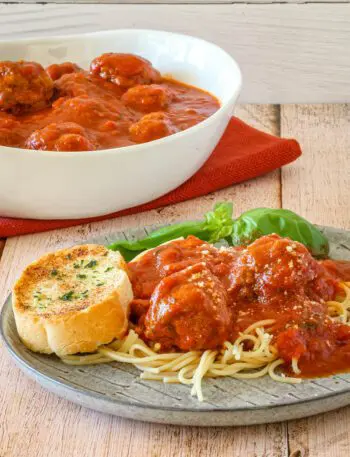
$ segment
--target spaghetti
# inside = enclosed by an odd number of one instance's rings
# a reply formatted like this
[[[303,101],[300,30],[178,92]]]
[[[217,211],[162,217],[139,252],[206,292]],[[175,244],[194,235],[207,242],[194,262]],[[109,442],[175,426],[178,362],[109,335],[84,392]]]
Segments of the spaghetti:
[[[288,383],[301,383],[301,378],[287,376],[277,368],[286,363],[279,355],[277,350],[272,341],[273,335],[269,333],[269,329],[274,323],[274,319],[266,319],[257,322],[250,326],[233,342],[226,341],[221,350],[214,350],[160,353],[160,345],[156,343],[153,347],[147,346],[134,330],[130,330],[128,334],[123,340],[119,340],[100,348],[97,353],[90,355],[73,355],[62,358],[64,363],[72,365],[83,365],[105,363],[114,361],[132,364],[141,371],[140,379],[159,381],[166,383],[179,383],[192,386],[191,395],[196,396],[199,401],[203,401],[202,382],[203,378],[209,378],[230,377],[238,379],[249,379],[258,378],[269,375],[274,381]],[[340,283],[345,295],[327,303],[328,313],[332,320],[350,325],[350,283]],[[298,359],[293,358],[291,364],[291,371],[299,376]],[[247,350],[247,342],[251,349]]]

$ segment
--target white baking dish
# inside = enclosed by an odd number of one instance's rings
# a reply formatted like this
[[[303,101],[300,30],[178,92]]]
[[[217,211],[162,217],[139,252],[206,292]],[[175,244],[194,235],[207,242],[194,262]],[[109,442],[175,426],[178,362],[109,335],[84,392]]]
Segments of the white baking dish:
[[[153,142],[133,146],[104,150],[80,152],[54,152],[20,149],[0,146],[0,216],[50,219],[79,218],[101,215],[141,204],[156,198],[179,186],[198,170],[213,150],[227,126],[241,87],[241,73],[234,59],[216,45],[190,36],[150,30],[116,30],[112,31],[61,37],[0,42],[0,60],[33,60],[45,65],[66,61],[72,61],[87,69],[94,57],[106,52],[124,52],[138,54],[150,60],[154,66],[164,74],[171,74],[174,78],[206,90],[216,96],[221,102],[221,108],[213,115],[201,123],[187,130]]]

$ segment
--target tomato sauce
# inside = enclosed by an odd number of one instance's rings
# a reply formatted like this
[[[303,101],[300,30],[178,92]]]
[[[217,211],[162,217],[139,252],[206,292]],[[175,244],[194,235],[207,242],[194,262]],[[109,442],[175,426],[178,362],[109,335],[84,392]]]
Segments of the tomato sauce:
[[[90,71],[85,71],[75,64],[70,62],[52,65],[45,70],[38,64],[33,62],[0,62],[0,145],[34,149],[64,151],[79,151],[114,148],[152,141],[184,130],[201,122],[220,108],[217,98],[201,90],[162,76],[146,59],[128,54],[118,54],[108,53],[96,58],[91,64]]]
[[[350,280],[350,263],[349,261],[337,260],[332,260],[328,259],[320,262],[322,266],[326,269],[329,274],[336,279],[337,279],[341,280],[345,282],[349,282]]]
[[[323,376],[350,370],[350,326],[334,321],[329,317],[326,302],[334,299],[342,293],[339,281],[350,281],[350,261],[316,261],[302,244],[274,235],[269,235],[261,238],[245,248],[217,248],[192,236],[182,240],[177,240],[149,251],[138,260],[128,263],[135,296],[131,309],[131,320],[135,323],[137,331],[147,340],[161,343],[162,350],[180,349],[185,350],[200,350],[218,348],[227,340],[234,341],[241,331],[260,320],[272,319],[276,322],[268,328],[280,356],[285,360],[287,372],[293,359],[297,359],[303,377]]]

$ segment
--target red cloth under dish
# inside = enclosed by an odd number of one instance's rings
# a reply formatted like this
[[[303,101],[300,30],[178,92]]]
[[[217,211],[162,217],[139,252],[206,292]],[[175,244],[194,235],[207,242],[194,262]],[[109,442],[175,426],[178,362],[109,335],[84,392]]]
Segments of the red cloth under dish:
[[[257,130],[236,118],[232,118],[221,140],[207,161],[196,174],[178,188],[159,198],[148,203],[135,207],[96,218],[73,220],[42,220],[20,219],[0,217],[0,237],[6,237],[44,231],[78,225],[89,222],[108,219],[161,207],[198,197],[229,186],[264,174],[296,160],[301,154],[300,146],[296,140],[279,138]]]

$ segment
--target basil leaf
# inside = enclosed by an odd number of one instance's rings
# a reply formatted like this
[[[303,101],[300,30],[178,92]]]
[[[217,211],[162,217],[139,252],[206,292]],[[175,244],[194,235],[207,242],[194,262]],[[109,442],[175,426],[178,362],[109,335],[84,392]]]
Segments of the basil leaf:
[[[126,261],[130,261],[137,255],[145,250],[156,247],[163,243],[182,237],[186,238],[189,235],[193,235],[205,241],[214,243],[231,235],[232,229],[232,203],[219,203],[214,206],[214,210],[205,214],[205,220],[196,222],[185,222],[163,227],[152,232],[149,236],[137,241],[127,241],[125,240],[117,241],[109,246],[109,250],[120,251]]]
[[[327,238],[312,224],[305,219],[290,210],[281,209],[258,208],[246,212],[233,222],[233,227],[231,239],[233,245],[245,245],[249,244],[261,236],[274,233],[284,237],[288,237],[305,245],[315,257],[326,257],[329,252],[329,244]]]
[[[205,214],[205,218],[207,227],[207,231],[210,233],[208,238],[204,240],[213,243],[226,238],[230,236],[233,228],[232,224],[233,204],[231,203],[219,203],[214,206],[214,210],[209,212]]]
[[[155,230],[149,236],[137,241],[117,241],[109,246],[110,249],[120,251],[126,261],[130,261],[137,255],[145,250],[157,247],[161,244],[181,237],[185,238],[189,235],[193,235],[205,241],[212,243],[225,239],[232,245],[248,245],[261,236],[275,233],[283,237],[288,237],[305,245],[315,257],[326,257],[329,252],[329,246],[327,238],[312,224],[305,219],[290,210],[282,209],[257,208],[244,213],[236,220],[232,220],[233,204],[224,202],[216,204],[213,210],[206,213],[203,221],[178,223]]]

